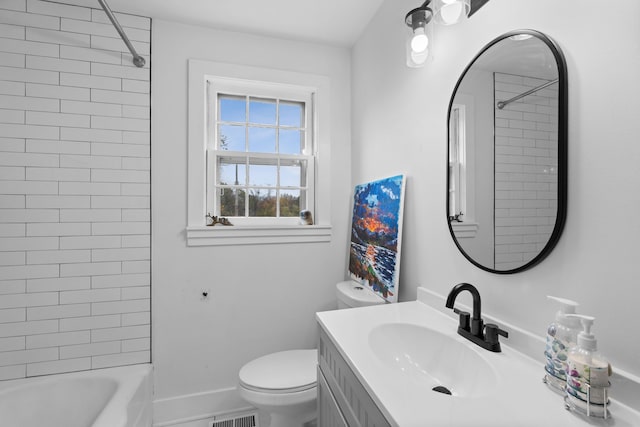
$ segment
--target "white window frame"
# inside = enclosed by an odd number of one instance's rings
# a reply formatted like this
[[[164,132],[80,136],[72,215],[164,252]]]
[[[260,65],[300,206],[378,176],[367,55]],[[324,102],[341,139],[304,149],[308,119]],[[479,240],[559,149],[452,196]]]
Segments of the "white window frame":
[[[331,241],[330,209],[329,126],[329,79],[323,76],[264,68],[195,60],[189,60],[189,92],[188,179],[187,245],[194,246],[325,242]],[[211,84],[220,84],[226,89],[235,86],[244,90],[256,91],[255,95],[279,93],[277,97],[287,99],[286,95],[308,93],[313,99],[312,117],[313,127],[307,132],[312,132],[313,148],[311,169],[315,185],[308,195],[315,225],[300,225],[297,218],[244,218],[232,226],[206,226],[206,216],[212,206],[207,204],[207,173],[215,173],[208,166],[208,156],[210,112],[207,87]]]

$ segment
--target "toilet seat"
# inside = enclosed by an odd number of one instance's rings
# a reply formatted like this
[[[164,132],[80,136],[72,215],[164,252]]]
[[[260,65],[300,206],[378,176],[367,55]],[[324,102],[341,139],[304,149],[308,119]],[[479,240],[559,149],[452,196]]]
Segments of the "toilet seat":
[[[254,360],[243,366],[239,373],[240,386],[248,390],[262,393],[277,394],[298,393],[315,388],[317,384],[317,350],[292,350],[269,354]]]

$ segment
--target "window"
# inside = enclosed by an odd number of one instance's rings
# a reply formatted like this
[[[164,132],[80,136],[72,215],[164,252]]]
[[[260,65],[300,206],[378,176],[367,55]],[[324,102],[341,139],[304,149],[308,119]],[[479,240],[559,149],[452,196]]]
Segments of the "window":
[[[466,196],[467,190],[466,179],[465,130],[465,106],[454,104],[451,109],[449,123],[449,142],[450,146],[449,151],[449,205],[448,209],[450,222],[463,222],[463,218],[466,212]]]
[[[300,211],[304,209],[314,212],[314,167],[315,161],[313,143],[313,93],[301,91],[297,92],[270,87],[261,87],[253,84],[246,87],[208,80],[208,103],[209,110],[207,132],[207,203],[208,211],[217,216],[227,217],[235,224],[297,224]]]
[[[187,242],[188,246],[325,242],[331,240],[330,199],[329,79],[324,76],[232,64],[189,60],[188,204]],[[206,215],[227,217],[233,226],[206,226]],[[299,222],[299,212],[305,209],[312,211],[314,225],[302,226]]]

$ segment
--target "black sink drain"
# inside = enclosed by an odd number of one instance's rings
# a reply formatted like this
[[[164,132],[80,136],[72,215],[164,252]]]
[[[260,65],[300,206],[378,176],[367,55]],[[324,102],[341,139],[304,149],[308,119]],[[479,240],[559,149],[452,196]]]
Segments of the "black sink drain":
[[[433,388],[432,389],[432,390],[437,392],[449,395],[452,395],[451,391],[445,387],[443,386],[437,386]]]

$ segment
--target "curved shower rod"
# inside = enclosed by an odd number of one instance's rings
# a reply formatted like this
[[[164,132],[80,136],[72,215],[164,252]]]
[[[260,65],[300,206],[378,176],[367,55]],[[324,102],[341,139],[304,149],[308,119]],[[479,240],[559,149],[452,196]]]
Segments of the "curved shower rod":
[[[113,25],[126,45],[129,50],[133,56],[133,63],[138,67],[143,67],[145,64],[145,59],[139,55],[129,40],[124,31],[115,17],[105,0],[98,0],[98,1]]]
[[[526,96],[536,92],[549,86],[559,81],[559,79],[555,79],[527,91],[508,100],[503,101],[499,101],[497,104],[498,109],[503,109],[507,105]]]

